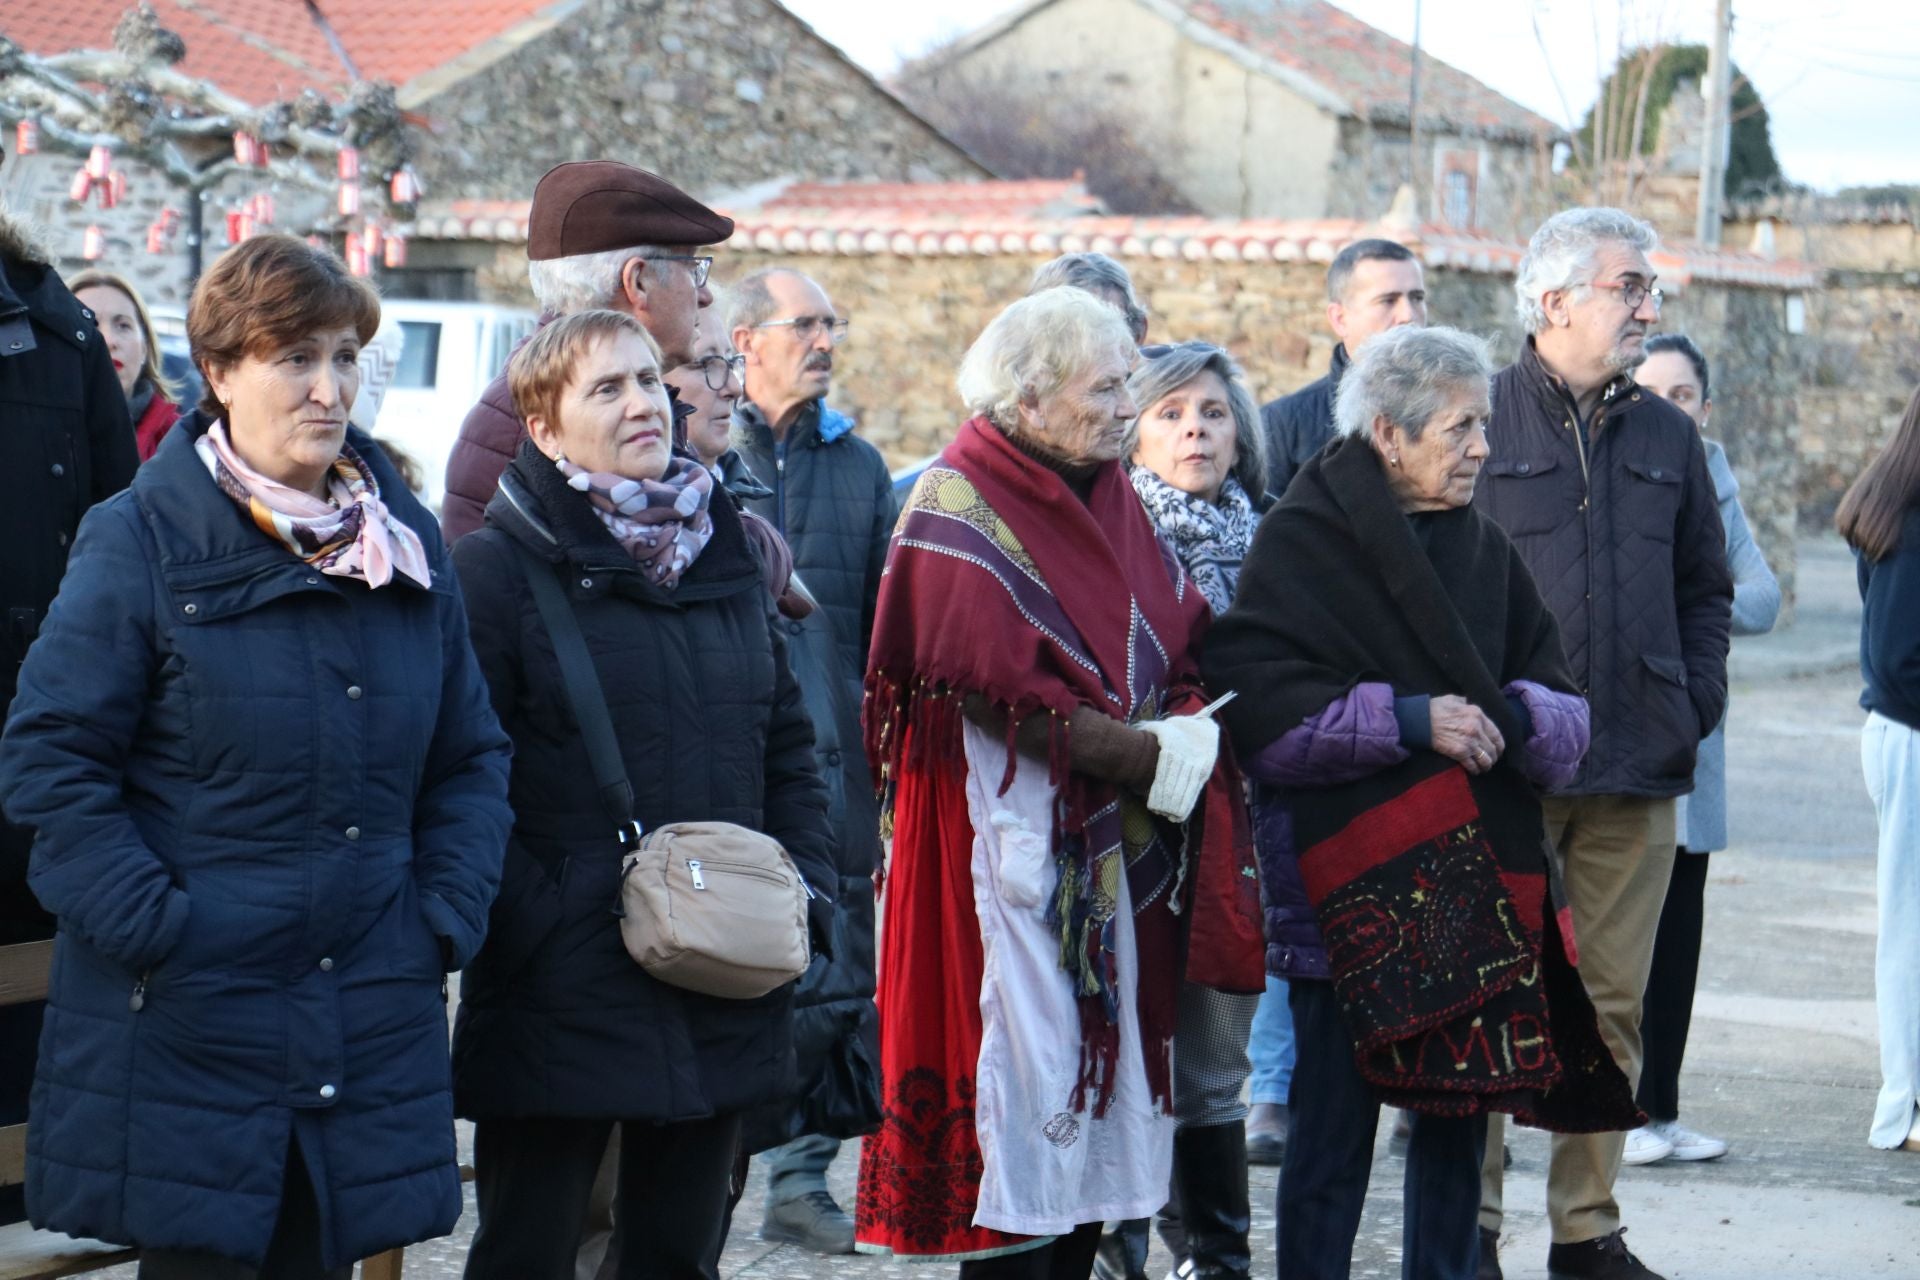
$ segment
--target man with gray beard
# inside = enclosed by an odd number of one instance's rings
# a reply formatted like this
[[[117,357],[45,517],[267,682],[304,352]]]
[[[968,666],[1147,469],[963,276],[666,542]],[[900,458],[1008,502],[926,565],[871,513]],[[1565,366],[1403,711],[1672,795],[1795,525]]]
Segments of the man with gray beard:
[[[1675,849],[1675,797],[1691,790],[1697,748],[1724,714],[1732,593],[1715,493],[1699,434],[1683,412],[1633,381],[1663,301],[1648,257],[1659,247],[1651,226],[1617,209],[1577,208],[1558,213],[1535,232],[1516,279],[1519,315],[1529,336],[1517,362],[1494,378],[1489,460],[1473,500],[1507,531],[1557,619],[1568,660],[1591,709],[1591,745],[1575,781],[1544,800],[1546,835],[1562,866],[1581,971],[1615,1061],[1636,1084],[1642,1063],[1639,1017]],[[1554,1134],[1548,1178],[1550,1280],[1661,1280],[1626,1248],[1613,1186],[1621,1164],[1625,1133]],[[1491,1120],[1483,1176],[1480,1277],[1500,1277],[1496,1245],[1502,1219],[1501,1116]]]

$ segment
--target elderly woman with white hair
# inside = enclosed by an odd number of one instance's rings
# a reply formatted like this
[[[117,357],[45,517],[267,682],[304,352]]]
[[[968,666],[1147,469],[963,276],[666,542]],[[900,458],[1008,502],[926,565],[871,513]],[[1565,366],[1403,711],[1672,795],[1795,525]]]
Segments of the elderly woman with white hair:
[[[1570,779],[1587,746],[1587,709],[1568,670],[1556,624],[1508,538],[1470,503],[1487,453],[1491,371],[1484,342],[1456,330],[1402,328],[1374,339],[1353,363],[1336,395],[1337,440],[1305,466],[1256,534],[1234,605],[1209,632],[1205,668],[1210,686],[1240,695],[1221,715],[1250,775],[1270,789],[1255,818],[1263,875],[1304,893],[1322,928],[1329,980],[1293,980],[1289,989],[1298,1047],[1293,1118],[1278,1199],[1280,1280],[1345,1278],[1364,1200],[1380,1103],[1414,1113],[1406,1167],[1403,1275],[1409,1280],[1473,1280],[1479,1261],[1477,1218],[1486,1111],[1508,1112],[1547,1129],[1589,1131],[1629,1126],[1637,1115],[1627,1081],[1605,1050],[1556,909],[1538,789]]]
[[[1205,341],[1144,347],[1127,387],[1140,412],[1129,426],[1123,447],[1133,485],[1152,522],[1217,617],[1228,607],[1266,495],[1263,440],[1258,409],[1239,366],[1226,351]],[[1187,982],[1179,993],[1174,1090],[1175,1122],[1173,1192],[1160,1217],[1160,1233],[1188,1276],[1203,1280],[1250,1275],[1246,1105],[1241,1096],[1250,1076],[1249,1037],[1260,997]],[[1135,1219],[1104,1238],[1095,1274],[1119,1280],[1146,1275],[1147,1222]]]
[[[1181,978],[1252,992],[1261,989],[1258,906],[1236,772],[1224,754],[1198,679],[1197,641],[1208,617],[1204,598],[1160,543],[1119,462],[1134,404],[1126,385],[1136,348],[1120,314],[1079,289],[1052,289],[1014,303],[988,326],[964,360],[958,384],[971,416],[917,484],[894,536],[879,601],[867,677],[866,734],[894,832],[881,945],[883,1127],[863,1144],[857,1239],[862,1252],[959,1261],[963,1277],[1087,1277],[1103,1219],[1146,1217],[1165,1199],[1171,1163],[1174,1027]]]

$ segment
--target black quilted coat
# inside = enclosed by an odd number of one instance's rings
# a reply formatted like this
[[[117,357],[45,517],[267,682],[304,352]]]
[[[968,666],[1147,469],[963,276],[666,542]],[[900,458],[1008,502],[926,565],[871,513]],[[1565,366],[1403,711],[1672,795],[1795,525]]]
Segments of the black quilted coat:
[[[847,1138],[872,1127],[877,1100],[877,1012],[875,1007],[874,872],[880,853],[878,814],[859,721],[868,638],[888,543],[897,513],[889,472],[877,449],[853,434],[853,421],[816,401],[804,409],[789,433],[783,456],[757,408],[744,401],[736,413],[734,439],[739,456],[770,492],[760,497],[738,489],[747,507],[780,527],[794,551],[797,575],[823,607],[803,621],[780,620],[789,633],[790,655],[816,729],[816,762],[828,791],[838,879],[837,936],[831,959],[817,958],[796,994],[795,1036],[802,1086],[792,1102],[750,1116],[744,1140],[748,1150],[763,1149],[807,1132]]]
[[[669,1122],[745,1110],[791,1096],[794,1086],[791,984],[757,1000],[712,999],[663,984],[648,976],[625,952],[613,913],[620,859],[549,639],[513,541],[566,568],[566,586],[606,696],[643,828],[690,820],[723,820],[764,832],[781,841],[812,885],[833,883],[825,794],[813,765],[813,731],[787,661],[785,639],[734,510],[724,498],[711,503],[714,537],[672,591],[653,587],[548,460],[523,443],[487,510],[485,525],[456,544],[454,555],[471,616],[473,639],[497,712],[515,747],[510,797],[516,820],[486,943],[464,974],[454,1049],[455,1104],[463,1116],[619,1118]]]
[[[1591,746],[1577,778],[1562,793],[1668,797],[1690,792],[1698,743],[1718,724],[1726,706],[1732,589],[1715,492],[1697,430],[1683,413],[1623,375],[1609,387],[1581,442],[1574,402],[1542,366],[1530,340],[1519,361],[1494,377],[1491,453],[1474,500],[1507,531],[1557,619],[1568,659],[1591,708]]]

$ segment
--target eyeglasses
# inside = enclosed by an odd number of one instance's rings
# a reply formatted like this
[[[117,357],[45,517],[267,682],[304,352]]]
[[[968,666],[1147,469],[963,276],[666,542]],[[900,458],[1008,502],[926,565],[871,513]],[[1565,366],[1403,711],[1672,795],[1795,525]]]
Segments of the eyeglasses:
[[[683,364],[680,368],[687,370],[700,369],[706,384],[710,390],[719,391],[726,389],[729,378],[739,379],[743,376],[745,361],[744,355],[722,356],[717,354]]]
[[[803,344],[811,343],[824,329],[828,334],[831,342],[836,345],[845,340],[849,327],[849,319],[829,316],[804,315],[785,319],[764,322],[753,327],[760,328],[789,327],[797,340]]]
[[[1651,298],[1653,309],[1657,312],[1662,309],[1664,298],[1664,290],[1647,286],[1635,281],[1607,285],[1593,283],[1592,288],[1618,292],[1624,305],[1632,312],[1637,312],[1645,301]]]
[[[668,255],[642,255],[645,261],[666,261],[687,263],[696,289],[704,287],[707,282],[714,259],[710,256]]]

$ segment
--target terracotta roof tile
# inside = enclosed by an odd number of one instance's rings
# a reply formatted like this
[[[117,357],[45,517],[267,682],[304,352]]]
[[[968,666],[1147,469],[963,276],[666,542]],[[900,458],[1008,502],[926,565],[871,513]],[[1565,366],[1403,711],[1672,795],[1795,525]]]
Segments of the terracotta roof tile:
[[[301,0],[151,0],[162,25],[183,37],[189,53],[180,68],[258,106],[314,87],[337,98],[352,77]],[[410,0],[404,5],[385,0],[318,0],[318,6],[362,76],[402,84],[501,34],[547,7],[551,0]],[[0,32],[35,54],[110,48],[113,26],[129,6],[129,0],[7,0],[0,10]]]
[[[727,247],[731,252],[855,256],[979,256],[1047,254],[1092,250],[1124,258],[1179,258],[1230,263],[1273,261],[1328,262],[1345,245],[1367,236],[1384,235],[1408,243],[1428,265],[1484,273],[1513,274],[1525,252],[1525,245],[1446,227],[1428,226],[1415,235],[1355,219],[1268,219],[1222,220],[1198,218],[955,216],[943,208],[917,209],[890,207],[819,212],[772,209],[730,211],[737,228]],[[1818,275],[1809,264],[1676,244],[1652,256],[1664,284],[1680,289],[1695,281],[1793,290],[1814,288]],[[525,201],[428,201],[411,233],[417,239],[525,241],[528,205]]]
[[[1197,0],[1188,7],[1192,16],[1226,37],[1321,84],[1349,101],[1361,116],[1382,123],[1407,125],[1412,48],[1325,0]],[[1472,133],[1530,138],[1537,134],[1558,135],[1563,130],[1469,75],[1423,52],[1421,85],[1423,126],[1450,125]]]

